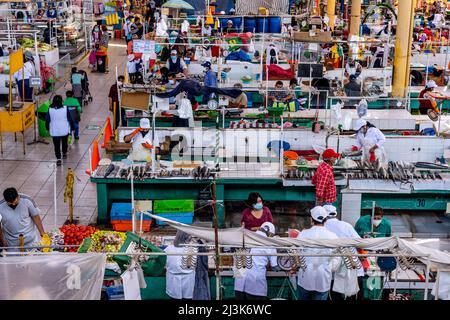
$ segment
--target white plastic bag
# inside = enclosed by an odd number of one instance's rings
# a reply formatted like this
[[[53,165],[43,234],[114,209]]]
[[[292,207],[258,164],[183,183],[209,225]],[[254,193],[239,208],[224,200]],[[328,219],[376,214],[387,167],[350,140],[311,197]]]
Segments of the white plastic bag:
[[[345,297],[349,297],[357,294],[360,289],[359,288],[357,276],[357,269],[347,269],[343,260],[339,268],[336,272],[334,276],[334,284],[332,290],[339,293],[344,294]]]

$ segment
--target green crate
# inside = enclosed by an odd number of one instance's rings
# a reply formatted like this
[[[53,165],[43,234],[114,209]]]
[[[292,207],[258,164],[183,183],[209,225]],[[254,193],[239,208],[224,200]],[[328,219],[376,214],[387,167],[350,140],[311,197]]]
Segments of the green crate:
[[[177,213],[194,212],[194,200],[155,200],[154,203],[153,211],[155,214],[164,213]]]
[[[145,276],[158,276],[164,274],[166,262],[166,256],[149,256],[149,260],[141,264],[143,272]],[[155,246],[147,240],[140,238],[135,234],[131,232],[126,232],[126,239],[118,252],[126,252],[131,242],[137,243],[141,240],[141,245],[148,248],[145,252],[164,252],[160,248]],[[126,270],[131,258],[128,256],[121,255],[117,255],[112,257],[115,262],[117,262],[122,271]]]

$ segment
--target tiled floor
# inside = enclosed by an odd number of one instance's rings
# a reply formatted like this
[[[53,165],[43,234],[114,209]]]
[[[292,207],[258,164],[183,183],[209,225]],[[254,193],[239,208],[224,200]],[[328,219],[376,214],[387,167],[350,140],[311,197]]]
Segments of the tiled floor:
[[[61,226],[66,220],[68,216],[68,204],[64,202],[65,181],[68,168],[73,168],[80,181],[76,181],[74,187],[74,217],[84,224],[95,222],[97,216],[96,189],[95,185],[89,182],[89,177],[85,172],[88,166],[89,148],[91,143],[98,135],[101,129],[87,129],[88,125],[102,126],[109,114],[108,107],[108,95],[110,86],[115,82],[115,65],[120,70],[124,70],[124,65],[126,61],[125,46],[123,42],[112,42],[110,49],[110,74],[88,73],[90,84],[90,89],[94,102],[83,108],[82,119],[80,126],[80,139],[70,147],[68,158],[61,167],[57,168],[56,175],[57,210],[56,217],[57,226]],[[23,154],[21,135],[18,135],[18,141],[14,142],[14,134],[5,134],[4,139],[4,153],[0,159],[0,192],[11,186],[18,188],[18,190],[33,197],[42,211],[43,224],[47,231],[54,227],[54,170],[55,156],[53,150],[53,145],[37,144],[26,146],[26,155]],[[33,138],[33,130],[28,129],[25,136],[26,142],[31,142]],[[79,67],[87,71],[87,59],[80,63]],[[40,103],[45,100],[42,96]],[[65,87],[70,89],[70,84]],[[45,139],[50,142],[49,138]]]

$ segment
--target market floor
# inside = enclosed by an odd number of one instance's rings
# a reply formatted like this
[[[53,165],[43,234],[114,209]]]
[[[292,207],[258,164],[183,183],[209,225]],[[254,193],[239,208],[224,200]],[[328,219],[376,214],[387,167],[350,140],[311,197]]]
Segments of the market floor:
[[[117,64],[119,73],[123,73],[126,60],[126,50],[125,43],[121,41],[112,41],[109,50],[110,73],[106,74],[100,73],[89,73],[87,58],[80,63],[78,67],[87,71],[90,83],[90,91],[93,97],[93,102],[83,108],[82,119],[80,125],[80,139],[72,144],[69,150],[68,158],[61,167],[57,168],[56,177],[56,192],[57,196],[56,207],[56,226],[60,226],[68,219],[68,203],[64,203],[65,182],[68,168],[73,168],[79,180],[75,180],[74,191],[74,218],[82,224],[95,223],[97,218],[96,185],[88,181],[89,177],[85,172],[89,165],[89,148],[92,142],[99,134],[106,119],[110,114],[108,110],[108,95],[110,86],[115,82],[115,68]],[[26,146],[26,155],[23,154],[21,133],[17,135],[17,142],[14,141],[14,134],[4,134],[3,139],[4,152],[1,157],[0,166],[0,192],[9,187],[15,187],[21,192],[33,197],[42,211],[44,227],[48,231],[55,227],[54,190],[54,165],[56,161],[53,146],[49,138],[44,139],[50,144],[35,144]],[[33,141],[34,137],[33,129],[29,128],[26,133],[25,138],[27,143]],[[68,84],[56,93],[64,95],[66,91],[72,87]],[[39,103],[43,104],[44,98],[40,97]],[[101,154],[105,151],[100,149]]]

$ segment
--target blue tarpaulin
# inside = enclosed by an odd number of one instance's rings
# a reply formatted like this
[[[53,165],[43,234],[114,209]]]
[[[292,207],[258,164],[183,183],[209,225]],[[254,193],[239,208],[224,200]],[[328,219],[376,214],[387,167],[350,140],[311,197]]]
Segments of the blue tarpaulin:
[[[202,11],[204,12],[206,8],[206,2],[203,0],[183,0],[188,3],[192,6],[193,6],[195,11]]]

